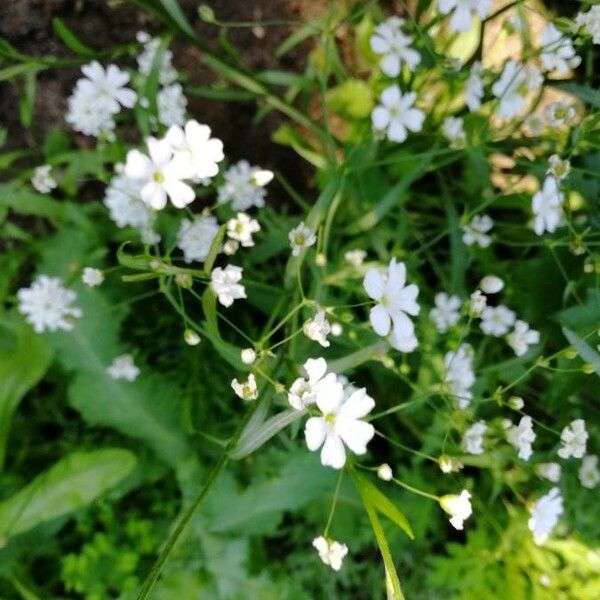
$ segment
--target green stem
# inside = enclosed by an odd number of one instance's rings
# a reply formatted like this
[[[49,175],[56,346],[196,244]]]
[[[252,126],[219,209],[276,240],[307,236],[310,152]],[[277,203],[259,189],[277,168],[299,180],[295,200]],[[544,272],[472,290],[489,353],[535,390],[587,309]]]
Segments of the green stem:
[[[343,470],[340,470],[337,481],[336,486],[334,493],[332,504],[325,529],[324,530],[324,537],[328,538],[329,531],[333,518],[341,484],[344,472]]]

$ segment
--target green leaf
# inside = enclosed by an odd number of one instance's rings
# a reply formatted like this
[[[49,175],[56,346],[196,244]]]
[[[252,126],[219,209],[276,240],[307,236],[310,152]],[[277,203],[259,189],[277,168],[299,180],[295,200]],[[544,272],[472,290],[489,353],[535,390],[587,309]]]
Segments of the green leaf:
[[[85,45],[75,36],[61,19],[55,16],[52,21],[52,25],[54,30],[64,43],[69,48],[78,55],[88,58],[93,58],[97,56],[97,52]]]
[[[159,0],[160,3],[176,25],[178,26],[181,31],[191,38],[195,38],[196,34],[186,17],[178,3],[177,0]]]
[[[222,225],[219,230],[212,243],[207,257],[204,262],[203,269],[207,274],[211,273],[212,269],[226,232],[226,225]]]
[[[19,107],[20,121],[24,128],[28,129],[32,126],[33,119],[37,82],[37,70],[29,70],[24,75],[24,86],[19,103]]]
[[[85,452],[75,452],[62,459],[47,471],[39,475],[24,488],[0,504],[0,532],[7,537],[11,537],[33,528],[40,524],[69,514],[85,506],[109,490],[131,473],[137,462],[135,455],[128,450],[112,448]]]
[[[595,373],[600,376],[600,355],[593,347],[588,344],[579,336],[574,332],[567,328],[563,328],[562,331],[569,342],[577,351],[580,357],[594,368]]]
[[[295,31],[279,45],[275,52],[276,56],[280,58],[306,39],[320,32],[319,30],[313,23],[307,23],[299,28]]]
[[[18,405],[27,392],[35,386],[43,376],[50,365],[52,358],[52,350],[45,342],[42,336],[35,333],[31,327],[17,313],[2,313],[0,327],[0,471],[4,463],[6,448],[12,417]]]
[[[353,369],[369,361],[374,359],[383,352],[385,352],[387,346],[385,342],[379,342],[360,349],[343,357],[328,362],[329,367],[329,371],[336,373],[343,373],[348,370]]]

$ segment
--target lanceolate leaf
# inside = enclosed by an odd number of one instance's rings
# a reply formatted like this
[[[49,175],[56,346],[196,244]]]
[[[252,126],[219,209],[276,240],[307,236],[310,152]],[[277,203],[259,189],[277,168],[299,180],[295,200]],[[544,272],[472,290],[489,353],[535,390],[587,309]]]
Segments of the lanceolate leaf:
[[[567,328],[563,328],[564,335],[577,351],[581,358],[593,367],[595,372],[600,376],[600,355],[593,347],[588,344],[579,336],[574,332]]]

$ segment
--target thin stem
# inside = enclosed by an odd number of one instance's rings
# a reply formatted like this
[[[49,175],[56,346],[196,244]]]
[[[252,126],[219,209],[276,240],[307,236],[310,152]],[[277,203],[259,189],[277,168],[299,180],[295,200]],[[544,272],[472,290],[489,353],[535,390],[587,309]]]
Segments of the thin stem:
[[[334,514],[338,498],[340,487],[344,472],[343,470],[340,470],[337,481],[336,486],[334,493],[332,504],[325,529],[324,530],[324,537],[327,538]]]

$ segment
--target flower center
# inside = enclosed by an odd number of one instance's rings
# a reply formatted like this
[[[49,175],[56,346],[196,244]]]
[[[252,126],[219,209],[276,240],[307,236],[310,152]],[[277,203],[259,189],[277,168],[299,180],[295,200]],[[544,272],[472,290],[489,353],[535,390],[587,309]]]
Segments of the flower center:
[[[330,413],[325,416],[325,420],[329,425],[333,425],[335,422],[335,415],[332,413]]]
[[[153,179],[156,183],[160,184],[164,183],[165,179],[165,178],[164,174],[160,171],[156,171],[153,175]]]

